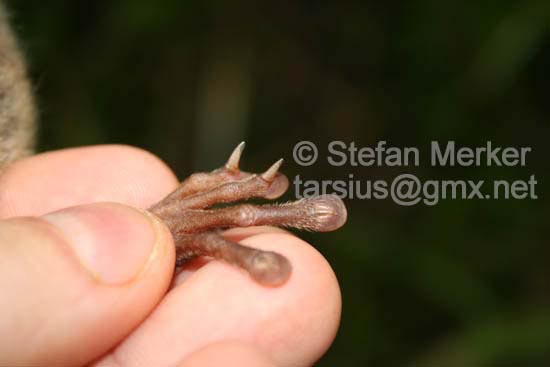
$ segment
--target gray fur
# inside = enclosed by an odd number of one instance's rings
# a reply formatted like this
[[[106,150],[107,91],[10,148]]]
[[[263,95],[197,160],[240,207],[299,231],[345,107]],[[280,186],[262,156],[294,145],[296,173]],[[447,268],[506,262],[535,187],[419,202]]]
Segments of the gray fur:
[[[9,25],[9,18],[4,6],[0,3],[0,170],[6,165],[18,158],[32,153],[35,133],[35,112],[31,89],[27,76],[21,52]]]

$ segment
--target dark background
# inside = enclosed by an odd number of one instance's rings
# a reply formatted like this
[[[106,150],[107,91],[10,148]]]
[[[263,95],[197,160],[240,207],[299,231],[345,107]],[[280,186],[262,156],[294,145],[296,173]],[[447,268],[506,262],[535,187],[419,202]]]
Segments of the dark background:
[[[550,361],[550,250],[548,238],[549,207],[546,202],[549,161],[550,5],[548,1],[352,1],[343,3],[323,1],[235,2],[209,1],[141,1],[9,0],[13,23],[27,54],[41,112],[40,150],[90,144],[123,143],[143,147],[162,157],[182,178],[196,169],[209,170],[221,164],[238,141],[247,140],[244,169],[260,171],[282,156],[287,160],[283,171],[291,178],[298,174],[304,179],[346,179],[351,172],[358,179],[390,179],[399,173],[414,173],[423,179],[526,180],[535,173],[539,200],[443,200],[435,206],[402,207],[389,200],[348,200],[349,222],[343,229],[331,234],[301,234],[327,256],[339,279],[343,294],[343,319],[336,341],[318,365],[425,366],[457,366],[548,365]],[[300,140],[311,140],[319,146],[321,158],[326,157],[326,145],[330,140],[355,141],[358,146],[373,146],[382,139],[395,146],[415,146],[428,153],[429,142],[455,140],[459,145],[484,146],[489,139],[496,146],[533,147],[525,167],[430,167],[423,155],[420,167],[330,167],[323,158],[311,167],[299,167],[292,158],[292,148]]]

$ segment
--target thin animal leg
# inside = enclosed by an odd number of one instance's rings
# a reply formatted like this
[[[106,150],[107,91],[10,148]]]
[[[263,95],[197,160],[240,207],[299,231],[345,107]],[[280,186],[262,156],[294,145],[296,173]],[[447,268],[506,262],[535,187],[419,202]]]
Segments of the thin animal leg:
[[[210,172],[202,172],[193,174],[182,182],[177,189],[151,208],[152,211],[162,207],[168,206],[172,203],[201,192],[209,191],[225,183],[241,181],[253,176],[252,173],[241,171],[239,167],[240,159],[245,146],[245,142],[241,142],[234,150],[227,161],[225,165]],[[272,183],[272,190],[266,194],[268,199],[272,199],[276,198],[284,193],[288,187],[288,179],[282,174],[277,172]]]
[[[244,270],[254,279],[261,284],[267,286],[277,286],[283,284],[290,276],[292,269],[290,262],[283,256],[274,252],[256,249],[227,240],[215,231],[210,231],[192,235],[186,234],[175,236],[176,247],[177,251],[176,256],[176,267],[180,266],[188,260],[198,256],[206,256],[232,264]]]
[[[249,176],[251,174],[240,171],[239,166],[240,159],[246,143],[243,141],[234,149],[225,165],[210,172],[201,172],[193,174],[180,183],[178,188],[161,202],[156,205],[160,205],[162,202],[176,198],[176,197],[180,199],[194,194],[198,192],[210,190],[222,183],[241,180]]]
[[[278,170],[282,163],[282,159],[273,164],[267,171],[260,175],[252,175],[245,180],[225,183],[205,192],[200,192],[187,197],[169,201],[155,206],[149,210],[166,222],[173,220],[186,210],[193,209],[201,209],[206,208],[215,204],[231,202],[256,197],[270,198],[275,195],[279,196],[286,191],[288,185],[281,186],[278,179]]]
[[[345,207],[341,199],[334,195],[326,195],[280,204],[271,204],[259,206],[248,204],[237,205],[229,207],[204,210],[193,210],[183,211],[174,222],[167,223],[174,233],[189,233],[197,231],[202,231],[213,228],[236,227],[246,227],[258,225],[269,225],[290,227],[321,232],[331,231],[340,227],[345,223],[347,215]]]

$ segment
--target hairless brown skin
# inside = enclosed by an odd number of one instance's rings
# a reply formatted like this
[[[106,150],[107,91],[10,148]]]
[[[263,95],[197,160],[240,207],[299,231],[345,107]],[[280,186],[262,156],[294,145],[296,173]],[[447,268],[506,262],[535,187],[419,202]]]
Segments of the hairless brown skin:
[[[221,229],[231,227],[245,227],[257,225],[274,225],[323,232],[336,230],[344,224],[347,218],[347,211],[341,199],[333,194],[303,199],[283,204],[261,205],[243,204],[220,208],[211,208],[214,204],[234,202],[254,197],[259,198],[272,199],[280,197],[288,189],[288,180],[279,170],[283,160],[278,161],[262,174],[253,174],[241,171],[239,167],[240,158],[245,145],[243,141],[237,146],[224,166],[208,173],[195,173],[181,183],[177,189],[160,202],[149,209],[169,227],[176,244],[176,270],[180,269],[184,263],[198,256],[205,256],[224,261],[241,268],[260,284],[267,286],[280,286],[290,277],[292,267],[288,259],[278,253],[251,248],[225,239],[220,233]]]

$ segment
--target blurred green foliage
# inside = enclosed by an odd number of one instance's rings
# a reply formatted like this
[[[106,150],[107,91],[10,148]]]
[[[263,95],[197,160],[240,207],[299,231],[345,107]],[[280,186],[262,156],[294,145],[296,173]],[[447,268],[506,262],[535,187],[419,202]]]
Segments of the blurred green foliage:
[[[547,182],[549,169],[550,2],[546,0],[452,1],[415,0],[407,2],[353,1],[281,1],[272,3],[179,0],[140,1],[29,0],[9,2],[15,28],[23,40],[40,104],[42,150],[87,144],[124,143],[143,147],[162,157],[182,178],[194,169],[210,169],[220,164],[237,141],[247,140],[245,166],[250,170],[261,170],[282,154],[286,159],[285,173],[305,179],[346,179],[351,172],[358,179],[388,179],[402,171],[433,179],[454,178],[482,180],[527,178],[536,174],[538,200],[444,200],[434,206],[400,207],[388,200],[348,200],[349,223],[335,234],[303,234],[330,260],[341,283],[343,295],[343,320],[336,342],[318,365],[427,366],[455,366],[550,365],[550,246],[546,233],[549,214]],[[373,145],[383,139],[396,146],[416,146],[425,152],[431,140],[456,140],[460,145],[483,146],[488,139],[501,146],[532,146],[526,167],[406,167],[399,170],[386,167],[331,167],[325,163],[300,168],[292,159],[292,146],[304,138],[324,147],[330,140],[355,141],[358,146]]]

